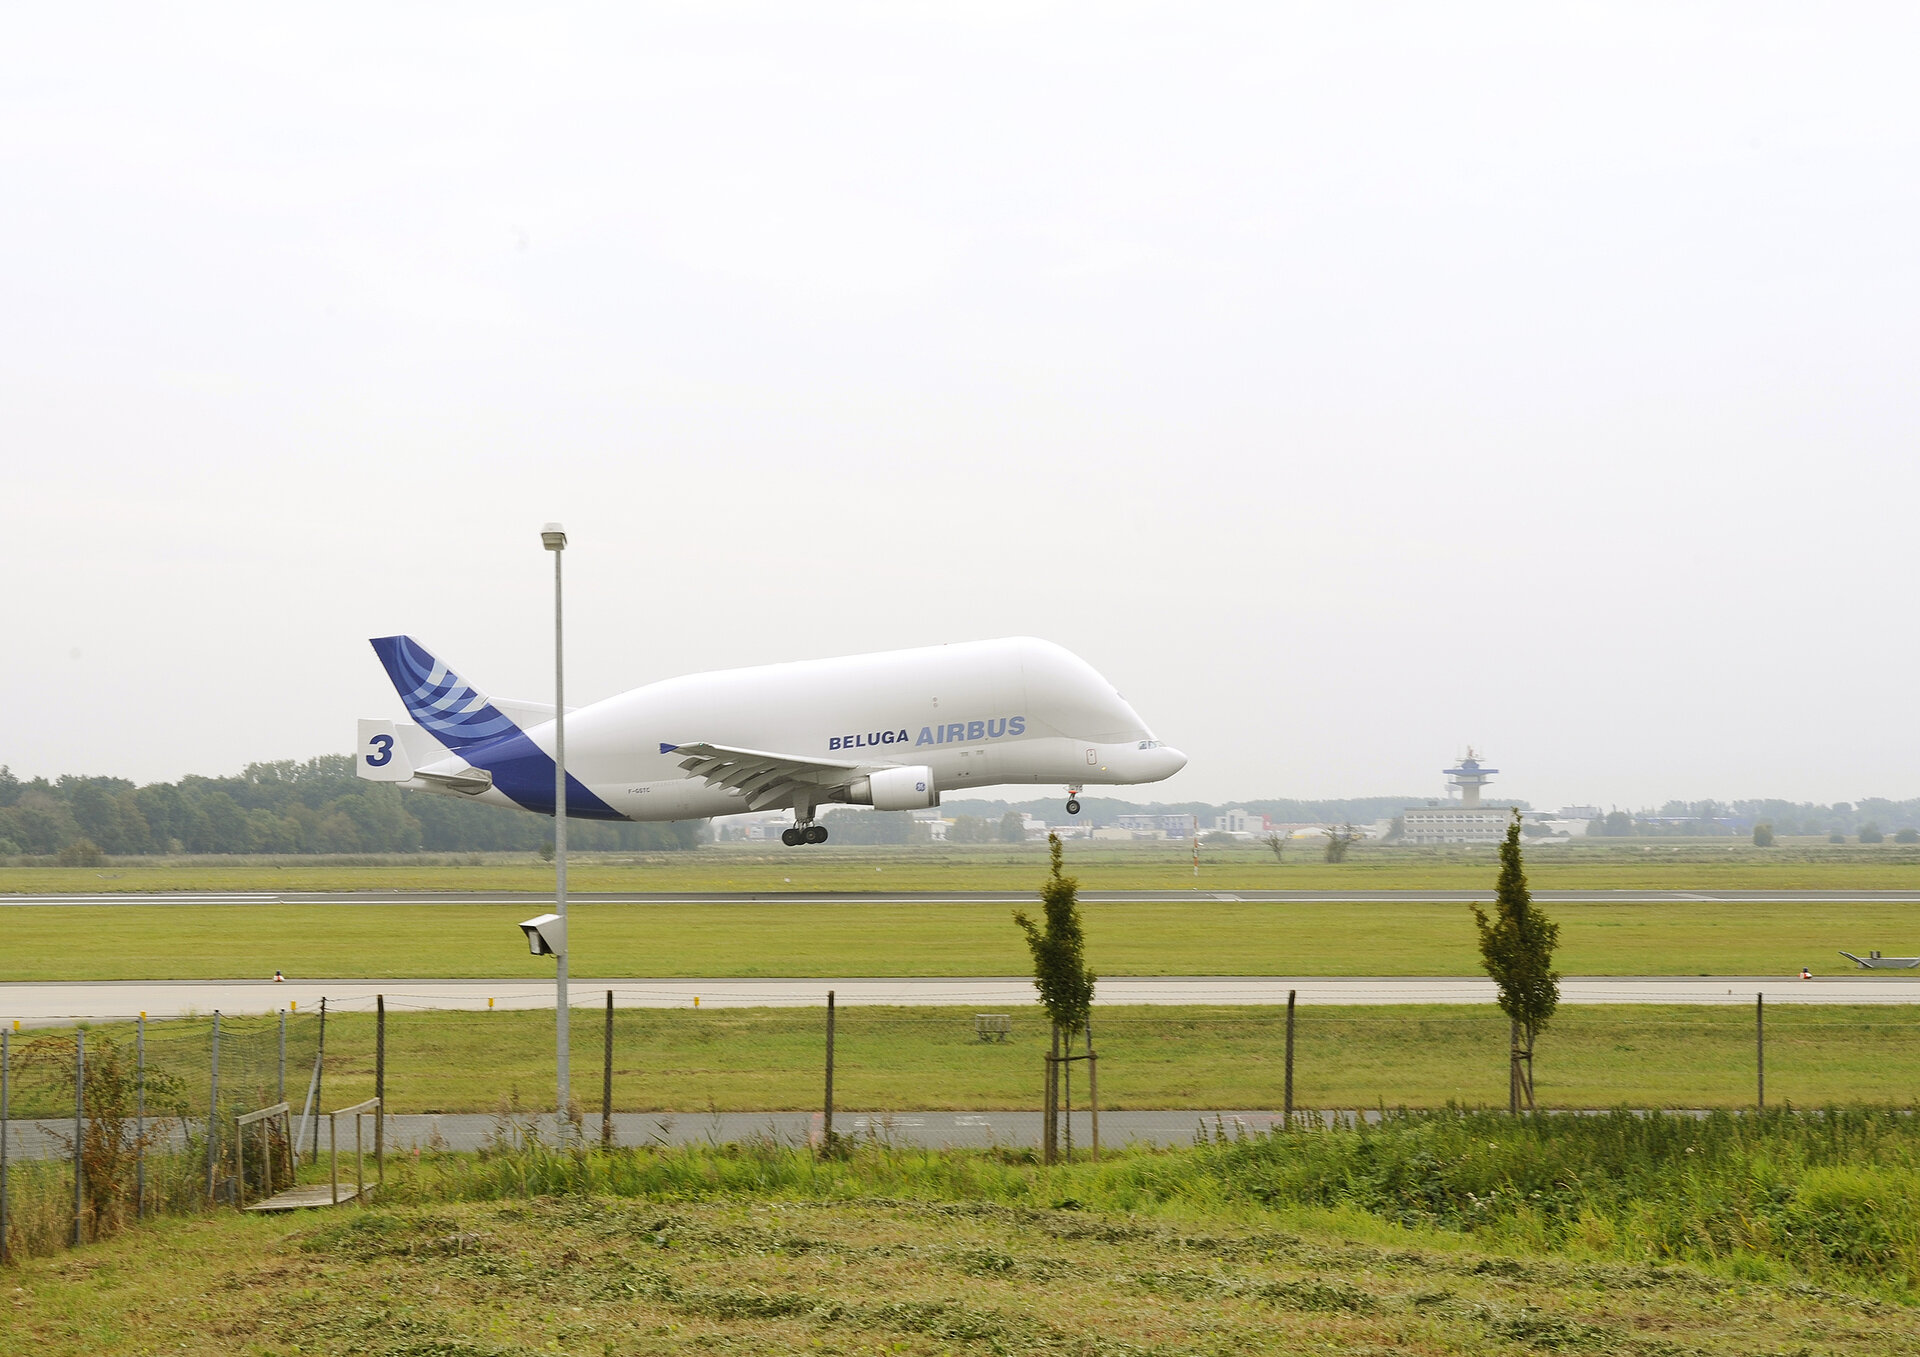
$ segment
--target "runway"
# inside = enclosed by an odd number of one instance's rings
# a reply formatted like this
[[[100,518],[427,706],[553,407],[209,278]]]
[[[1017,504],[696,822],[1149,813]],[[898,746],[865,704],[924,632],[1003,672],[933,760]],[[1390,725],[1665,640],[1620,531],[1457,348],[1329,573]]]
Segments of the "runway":
[[[553,896],[536,892],[205,892],[153,893],[104,891],[84,894],[0,894],[0,907],[179,905],[208,906],[316,905],[321,906],[472,905],[537,905],[551,902]],[[572,892],[568,900],[574,905],[780,904],[785,905],[850,904],[1020,903],[1034,900],[1032,891],[881,892]],[[1461,903],[1490,900],[1491,891],[1419,890],[1286,891],[1191,889],[1147,891],[1104,890],[1083,887],[1078,894],[1082,903],[1176,903],[1243,902],[1284,904],[1379,903]],[[1700,891],[1670,890],[1535,889],[1532,894],[1540,903],[1920,903],[1920,890]]]
[[[146,1017],[156,1020],[219,1012],[230,1015],[270,1013],[281,1008],[313,1012],[324,998],[330,1011],[369,1011],[382,994],[391,1010],[476,1010],[551,1009],[555,985],[524,980],[340,980],[260,980],[0,983],[0,1023],[18,1022],[24,1027]],[[1035,1003],[1032,980],[1016,977],[916,979],[853,977],[834,979],[750,978],[693,979],[575,978],[570,981],[570,1003],[585,1010],[598,1007],[611,989],[618,1007],[711,1008],[824,1006],[829,989],[839,1005],[953,1006],[987,1011]],[[1472,977],[1114,977],[1099,981],[1096,1005],[1283,1005],[1292,990],[1304,1005],[1491,1004],[1495,994],[1490,980]],[[1801,981],[1786,977],[1570,977],[1561,980],[1564,1004],[1751,1004],[1758,993],[1770,1004],[1920,1004],[1920,978],[1864,973]]]

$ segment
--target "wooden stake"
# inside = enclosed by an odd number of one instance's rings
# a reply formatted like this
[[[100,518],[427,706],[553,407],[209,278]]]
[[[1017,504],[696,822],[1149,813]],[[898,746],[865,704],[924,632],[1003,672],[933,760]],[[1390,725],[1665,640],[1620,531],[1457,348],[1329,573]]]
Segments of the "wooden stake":
[[[1757,1097],[1757,1109],[1762,1113],[1765,1109],[1765,1063],[1764,1040],[1764,993],[1756,993],[1755,1017]]]
[[[1043,1105],[1043,1163],[1050,1164],[1056,1162],[1058,1146],[1058,1059],[1060,1043],[1058,1025],[1051,1027],[1051,1051],[1045,1059],[1046,1081]]]
[[[1518,1116],[1520,1109],[1521,1088],[1520,1077],[1520,1026],[1518,1020],[1513,1019],[1510,1028],[1510,1114]]]
[[[1063,1090],[1064,1116],[1064,1136],[1065,1156],[1069,1164],[1072,1159],[1071,1074],[1072,1055],[1070,1033],[1063,1044],[1065,1058],[1061,1063]]]

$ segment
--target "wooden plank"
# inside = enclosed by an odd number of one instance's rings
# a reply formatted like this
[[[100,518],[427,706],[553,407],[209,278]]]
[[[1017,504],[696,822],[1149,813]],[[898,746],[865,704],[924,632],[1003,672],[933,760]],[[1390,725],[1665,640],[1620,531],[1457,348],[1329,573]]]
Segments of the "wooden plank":
[[[253,1212],[277,1212],[334,1206],[331,1186],[323,1183],[295,1188],[248,1206],[244,1209]],[[339,1205],[347,1205],[356,1199],[356,1190],[350,1186],[342,1186]],[[375,1191],[375,1185],[369,1184],[363,1191],[369,1199]]]

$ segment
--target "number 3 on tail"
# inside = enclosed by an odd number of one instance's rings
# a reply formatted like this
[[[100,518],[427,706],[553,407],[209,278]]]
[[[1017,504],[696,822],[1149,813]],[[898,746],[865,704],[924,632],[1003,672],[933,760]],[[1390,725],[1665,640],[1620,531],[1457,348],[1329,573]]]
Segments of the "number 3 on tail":
[[[372,736],[368,742],[377,752],[366,754],[366,762],[370,767],[383,767],[392,760],[392,749],[395,741],[392,735],[382,733]]]

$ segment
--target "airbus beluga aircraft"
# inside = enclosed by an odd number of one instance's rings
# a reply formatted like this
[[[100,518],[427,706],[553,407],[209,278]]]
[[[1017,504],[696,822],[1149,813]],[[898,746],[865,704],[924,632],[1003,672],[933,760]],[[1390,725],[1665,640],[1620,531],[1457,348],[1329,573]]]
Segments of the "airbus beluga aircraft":
[[[816,815],[824,804],[853,804],[898,811],[937,807],[943,793],[966,794],[1005,784],[1057,784],[1068,788],[1067,811],[1079,813],[1078,793],[1089,785],[1134,785],[1166,779],[1185,765],[1186,756],[1158,740],[1120,694],[1089,665],[1060,646],[1032,638],[1012,638],[697,674],[665,680],[566,713],[568,817],[662,822],[791,807],[795,823],[781,837],[789,846],[827,841]],[[360,720],[357,772],[363,778],[552,815],[555,806],[554,707],[493,698],[466,682],[410,636],[389,636],[370,641],[416,724]]]

